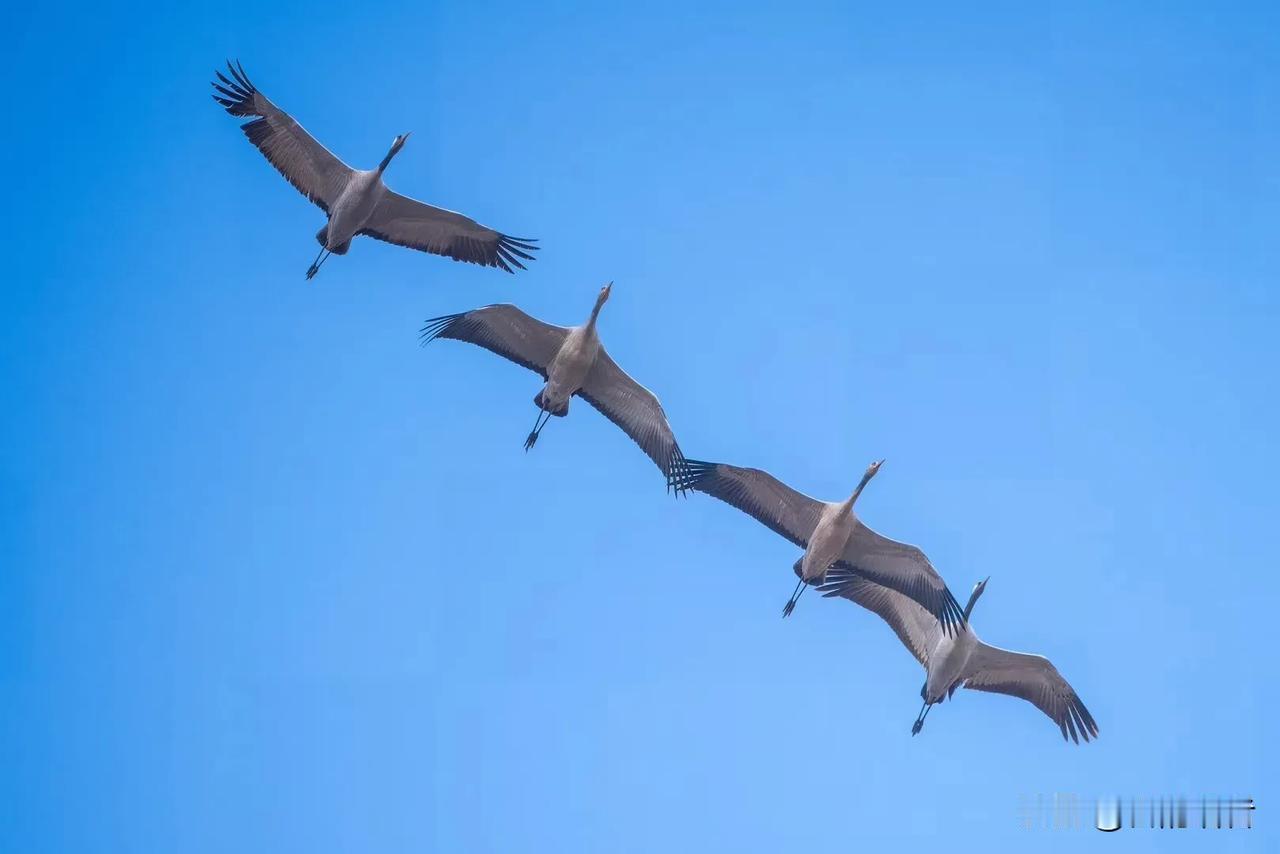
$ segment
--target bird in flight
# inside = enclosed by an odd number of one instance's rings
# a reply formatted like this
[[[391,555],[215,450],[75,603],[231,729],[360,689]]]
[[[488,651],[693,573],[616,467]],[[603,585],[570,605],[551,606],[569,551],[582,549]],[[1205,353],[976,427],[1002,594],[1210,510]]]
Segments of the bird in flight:
[[[936,615],[946,632],[954,631],[964,619],[958,604],[921,549],[891,540],[868,528],[853,512],[853,505],[884,462],[872,462],[849,498],[841,502],[823,502],[798,492],[762,470],[688,459],[675,486],[702,492],[738,508],[806,551],[792,567],[799,580],[782,613],[789,617],[805,588],[822,583],[831,567],[844,567],[897,591],[919,603],[930,615]]]
[[[459,340],[478,345],[540,374],[545,384],[532,401],[539,409],[533,429],[524,442],[525,451],[531,450],[550,417],[567,415],[571,397],[579,395],[624,431],[650,457],[668,479],[668,484],[683,471],[685,460],[657,397],[625,373],[604,350],[597,332],[597,318],[612,290],[612,281],[601,288],[587,322],[577,327],[562,327],[539,321],[510,304],[492,305],[463,313],[428,319],[422,331],[423,346],[438,338]]]
[[[923,704],[911,731],[913,735],[919,733],[932,706],[950,697],[958,687],[1017,696],[1032,703],[1057,724],[1063,736],[1077,743],[1098,737],[1098,725],[1072,687],[1045,657],[1006,650],[981,642],[968,621],[975,603],[985,590],[988,578],[975,585],[964,609],[964,624],[959,632],[949,636],[934,617],[911,598],[840,566],[829,572],[820,590],[825,597],[844,597],[879,615],[885,620],[916,659],[926,668],[926,681],[921,690]]]
[[[331,254],[346,255],[355,236],[365,235],[393,244],[480,265],[499,268],[511,273],[533,259],[537,240],[508,236],[455,212],[429,205],[390,190],[383,182],[383,174],[410,134],[397,135],[385,157],[374,170],[353,170],[310,135],[297,121],[266,98],[250,81],[240,64],[226,63],[229,77],[216,70],[213,99],[234,116],[254,118],[240,127],[248,138],[291,184],[326,213],[328,222],[315,234],[322,249],[305,274],[310,280]]]

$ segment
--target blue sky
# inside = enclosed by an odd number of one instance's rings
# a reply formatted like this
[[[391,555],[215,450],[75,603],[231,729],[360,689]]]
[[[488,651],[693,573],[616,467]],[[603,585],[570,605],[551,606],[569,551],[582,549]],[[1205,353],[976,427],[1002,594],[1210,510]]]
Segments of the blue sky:
[[[1277,598],[1276,322],[1280,313],[1280,15],[1273,4],[1059,4],[769,6],[661,4],[585,13],[573,4],[285,4],[177,7],[19,6],[1,40],[12,122],[2,141],[11,205],[0,351],[0,849],[16,851],[454,851],[853,850],[864,842],[959,850],[1261,850],[1275,846],[1276,689],[1266,648]],[[616,361],[660,395],[688,455],[762,467],[819,498],[844,497],[872,458],[889,460],[858,505],[869,525],[925,548],[958,595],[991,575],[973,624],[989,642],[1049,655],[1101,724],[1098,742],[1073,748],[1027,703],[963,691],[910,737],[922,672],[885,626],[848,603],[806,597],[791,620],[779,619],[797,550],[748,518],[703,496],[675,503],[646,457],[581,401],[525,455],[537,378],[474,347],[416,344],[423,318],[506,300],[555,323],[579,323],[605,280],[617,282],[600,327]],[[393,187],[544,242],[540,261],[515,278],[364,240],[305,283],[322,216],[277,176],[207,96],[212,69],[237,55],[262,90],[353,165],[374,165],[398,132],[415,132],[387,176]],[[1251,835],[1037,833],[1017,828],[1020,794],[1252,794],[1262,805]]]

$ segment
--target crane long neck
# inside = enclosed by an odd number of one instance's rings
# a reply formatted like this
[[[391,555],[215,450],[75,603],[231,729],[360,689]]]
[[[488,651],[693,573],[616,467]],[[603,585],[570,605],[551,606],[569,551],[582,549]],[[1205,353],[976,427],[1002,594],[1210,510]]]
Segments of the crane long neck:
[[[593,308],[586,324],[586,328],[589,330],[594,330],[598,319],[599,314],[603,305],[603,300],[597,300]]]
[[[377,167],[377,172],[380,176],[386,170],[394,156],[398,153],[398,149],[394,144]]]
[[[971,593],[963,612],[964,621],[968,622],[970,616],[976,602],[982,592],[981,588],[975,588]]]
[[[853,506],[870,479],[868,476],[864,475],[860,482],[851,495],[847,502],[850,508]]]

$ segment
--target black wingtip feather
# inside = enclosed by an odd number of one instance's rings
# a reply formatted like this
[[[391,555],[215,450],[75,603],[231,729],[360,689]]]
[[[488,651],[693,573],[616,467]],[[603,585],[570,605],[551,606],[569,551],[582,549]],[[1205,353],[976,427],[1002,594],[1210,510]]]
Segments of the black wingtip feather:
[[[1075,719],[1080,732],[1086,743],[1091,739],[1097,739],[1099,730],[1097,724],[1078,696],[1073,695],[1069,707],[1069,712]]]
[[[686,492],[697,489],[698,485],[712,474],[718,464],[714,463],[686,458],[683,465],[669,475],[670,487],[680,492]]]
[[[676,498],[686,497],[690,487],[685,485],[688,478],[688,468],[689,462],[684,456],[677,443],[673,448],[667,468],[667,491],[673,493]]]
[[[424,326],[420,332],[420,346],[425,346],[448,331],[451,326],[461,318],[465,316],[463,312],[429,319],[424,322]]]
[[[504,261],[522,270],[528,270],[519,259],[530,261],[536,260],[536,257],[528,253],[540,249],[530,239],[513,237],[500,233],[495,252],[495,265],[501,266],[509,272],[515,272],[501,262]]]
[[[828,598],[841,596],[850,585],[861,579],[857,573],[839,565],[830,568],[825,575],[822,582],[817,588],[824,598]]]
[[[949,589],[944,587],[942,596],[943,600],[938,612],[934,615],[939,621],[946,635],[953,636],[963,629],[967,622],[962,608]]]
[[[240,85],[251,93],[254,89],[238,60],[233,65],[231,60],[227,59],[227,68]]]
[[[500,245],[501,250],[511,256],[517,256],[520,258],[531,261],[536,260],[535,256],[526,253],[509,244],[503,244]]]
[[[214,96],[216,101],[231,114],[237,116],[256,115],[253,104],[254,97],[257,91],[249,81],[242,68],[238,70],[228,59],[227,68],[231,75],[231,79],[215,68],[215,75],[218,82],[212,82],[213,86],[223,97]]]
[[[502,246],[500,244],[496,251],[498,256],[505,262],[515,266],[523,270],[526,269],[524,265],[506,249]]]

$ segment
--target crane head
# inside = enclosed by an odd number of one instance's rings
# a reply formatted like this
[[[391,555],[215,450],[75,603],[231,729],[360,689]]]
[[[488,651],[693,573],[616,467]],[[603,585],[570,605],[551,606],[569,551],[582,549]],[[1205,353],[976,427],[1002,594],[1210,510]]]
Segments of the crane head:
[[[602,287],[599,293],[597,301],[597,305],[602,305],[606,302],[610,295],[613,283],[612,280]]]
[[[395,137],[389,151],[380,163],[377,170],[379,175],[387,169],[392,159],[402,148],[410,133],[405,133]]]
[[[873,462],[869,465],[853,493],[848,502],[851,507],[867,484],[875,475],[878,472],[884,461],[883,459]]]

